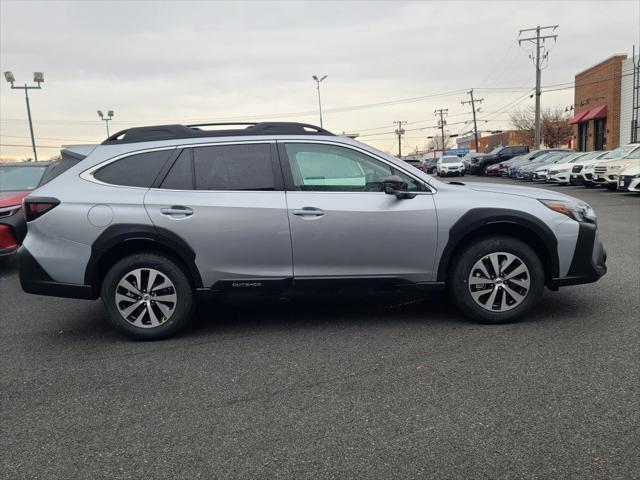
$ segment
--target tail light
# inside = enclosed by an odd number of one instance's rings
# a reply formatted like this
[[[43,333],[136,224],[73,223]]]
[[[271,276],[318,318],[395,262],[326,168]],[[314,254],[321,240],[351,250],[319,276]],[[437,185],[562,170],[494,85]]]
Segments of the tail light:
[[[28,197],[24,199],[24,210],[26,221],[29,222],[35,220],[51,210],[61,203],[59,200],[51,197]]]

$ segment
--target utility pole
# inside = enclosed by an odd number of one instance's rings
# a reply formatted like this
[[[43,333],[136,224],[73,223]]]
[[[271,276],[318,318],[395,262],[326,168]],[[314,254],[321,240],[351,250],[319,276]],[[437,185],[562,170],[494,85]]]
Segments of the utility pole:
[[[409,122],[405,121],[394,121],[393,123],[394,125],[398,125],[398,127],[395,131],[395,133],[398,137],[398,158],[401,158],[401,139],[403,134],[404,136],[405,132],[405,131],[402,127],[403,124],[407,124]]]
[[[25,92],[25,97],[30,133],[34,157],[34,161],[38,161],[35,141],[28,94],[28,90],[33,89],[41,89],[41,83],[44,83],[44,76],[43,72],[34,72],[33,76],[33,80],[38,86],[28,86],[25,82],[24,86],[14,86],[15,78],[11,71],[6,71],[4,74],[6,81],[11,84],[11,89],[23,89]]]
[[[553,38],[556,42],[558,35],[540,35],[543,30],[551,29],[552,34],[560,25],[551,25],[542,27],[538,26],[534,28],[519,30],[519,37],[524,32],[536,32],[534,37],[522,38],[518,38],[519,46],[524,42],[530,42],[535,44],[535,58],[534,60],[536,68],[536,87],[535,126],[535,142],[534,149],[539,149],[541,141],[540,110],[541,80],[541,41],[544,43],[546,39]],[[548,52],[545,52],[543,56],[544,60],[548,58]]]
[[[461,101],[461,105],[469,104],[471,105],[473,114],[474,133],[476,149],[476,152],[479,152],[479,143],[477,126],[476,117],[476,113],[475,102],[481,103],[484,99],[482,98],[478,99],[474,99],[473,90],[472,88],[468,93],[470,96],[470,101]]]
[[[439,116],[438,127],[441,131],[441,140],[442,152],[444,153],[445,149],[444,128],[446,124],[446,120],[444,120],[444,116],[448,114],[448,109],[436,109],[434,112],[436,116]]]

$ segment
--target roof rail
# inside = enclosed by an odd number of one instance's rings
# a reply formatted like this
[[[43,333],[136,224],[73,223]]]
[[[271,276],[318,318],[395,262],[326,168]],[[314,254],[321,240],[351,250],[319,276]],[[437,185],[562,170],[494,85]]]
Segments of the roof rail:
[[[249,123],[241,122],[239,123],[208,123],[188,125],[176,124],[129,128],[115,133],[102,142],[103,145],[118,144],[190,138],[262,135],[335,135],[323,128],[308,124],[293,122],[267,122]],[[210,126],[246,126],[245,128],[204,130],[200,128]]]

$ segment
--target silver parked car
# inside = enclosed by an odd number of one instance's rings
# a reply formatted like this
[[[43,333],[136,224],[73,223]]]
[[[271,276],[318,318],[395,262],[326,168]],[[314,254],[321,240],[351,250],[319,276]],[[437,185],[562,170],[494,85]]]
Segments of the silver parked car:
[[[198,295],[220,295],[251,291],[282,295],[291,290],[355,287],[437,289],[448,288],[455,303],[467,316],[485,323],[505,323],[521,317],[540,300],[544,286],[554,290],[561,286],[597,281],[606,271],[606,256],[598,236],[595,213],[586,203],[559,193],[527,187],[485,184],[445,183],[377,149],[310,125],[291,123],[259,123],[236,129],[206,130],[199,126],[174,125],[134,128],[117,133],[98,145],[80,162],[35,191],[24,202],[29,231],[18,255],[22,288],[29,293],[88,299],[102,298],[112,323],[136,339],[157,339],[173,335],[189,321]]]

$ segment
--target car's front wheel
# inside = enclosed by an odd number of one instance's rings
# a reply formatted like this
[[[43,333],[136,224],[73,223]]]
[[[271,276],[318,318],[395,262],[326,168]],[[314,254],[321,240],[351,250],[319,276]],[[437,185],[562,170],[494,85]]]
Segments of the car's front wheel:
[[[104,278],[101,294],[111,323],[130,337],[140,340],[157,340],[172,336],[185,326],[193,315],[194,305],[193,289],[184,271],[170,258],[162,255],[145,253],[127,256],[113,265]]]
[[[458,307],[466,314],[479,322],[496,324],[514,321],[525,314],[540,300],[544,287],[544,272],[542,264],[536,253],[526,243],[514,238],[503,236],[495,236],[486,238],[470,245],[462,252],[455,263],[448,282],[449,289]]]

